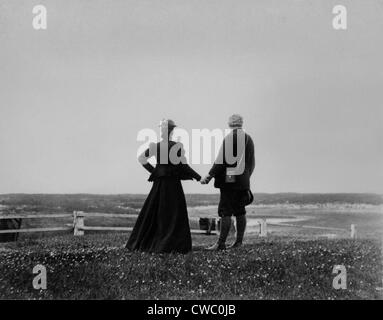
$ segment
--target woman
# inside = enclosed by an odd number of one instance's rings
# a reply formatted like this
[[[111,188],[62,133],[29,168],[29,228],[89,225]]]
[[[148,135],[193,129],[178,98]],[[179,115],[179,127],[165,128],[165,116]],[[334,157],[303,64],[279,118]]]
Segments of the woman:
[[[139,156],[139,161],[151,174],[148,180],[153,182],[152,188],[142,208],[126,246],[128,249],[159,253],[166,252],[173,252],[186,253],[192,250],[192,244],[185,197],[181,183],[181,180],[189,180],[193,179],[200,181],[201,177],[186,162],[183,149],[182,144],[170,140],[173,130],[176,126],[172,120],[162,120],[160,125],[162,142],[156,143],[152,143],[146,151]],[[154,168],[147,160],[153,156],[156,158],[157,166]]]

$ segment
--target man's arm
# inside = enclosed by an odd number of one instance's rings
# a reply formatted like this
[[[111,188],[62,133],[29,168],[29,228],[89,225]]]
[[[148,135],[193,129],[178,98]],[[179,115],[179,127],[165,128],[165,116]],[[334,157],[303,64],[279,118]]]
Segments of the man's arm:
[[[219,150],[219,152],[215,161],[211,169],[210,170],[208,175],[212,177],[214,177],[218,175],[224,171],[226,167],[224,164],[224,148],[225,140],[224,140]]]

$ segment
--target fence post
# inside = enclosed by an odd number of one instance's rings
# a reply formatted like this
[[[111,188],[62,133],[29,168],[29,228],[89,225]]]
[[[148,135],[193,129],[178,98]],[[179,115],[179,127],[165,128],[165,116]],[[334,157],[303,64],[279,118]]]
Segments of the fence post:
[[[84,226],[84,216],[82,211],[75,211],[73,212],[74,218],[74,236],[83,236],[84,234],[84,230],[82,229]]]
[[[356,226],[355,224],[351,224],[351,238],[354,238],[352,239],[356,238]]]
[[[260,237],[267,237],[267,224],[266,219],[262,219],[260,222]]]

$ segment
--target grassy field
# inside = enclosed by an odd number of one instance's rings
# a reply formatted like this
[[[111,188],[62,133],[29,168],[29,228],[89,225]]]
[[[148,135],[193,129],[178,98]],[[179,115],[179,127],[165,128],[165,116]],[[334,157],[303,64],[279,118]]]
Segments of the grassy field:
[[[71,232],[21,234],[18,242],[0,244],[0,299],[382,299],[381,291],[376,290],[382,286],[382,252],[381,243],[383,227],[382,195],[309,195],[289,194],[267,195],[257,194],[255,206],[248,207],[249,232],[251,222],[259,218],[278,219],[295,219],[295,226],[269,226],[269,236],[265,239],[259,238],[256,232],[247,233],[244,247],[238,250],[222,252],[208,252],[202,249],[216,241],[216,236],[193,235],[193,252],[186,255],[151,254],[128,251],[123,247],[130,233],[118,233],[88,232],[82,237],[74,237]],[[79,210],[90,212],[137,213],[146,197],[141,195],[0,195],[0,207],[2,214],[13,213],[55,213]],[[216,217],[217,195],[187,195],[191,228],[198,228],[198,217]],[[33,276],[32,269],[37,263],[47,267],[48,281],[47,290],[34,290],[32,284]],[[23,219],[22,228],[59,226],[72,223],[72,218],[64,219]],[[87,218],[85,224],[103,226],[133,226],[134,219],[109,218]],[[335,290],[332,285],[335,276],[332,272],[335,265],[344,265],[347,272],[347,289]],[[324,229],[304,229],[303,225],[344,228],[344,232],[328,231]],[[351,223],[357,225],[358,239],[350,239],[349,228]],[[234,234],[230,234],[229,242],[233,241]]]
[[[192,253],[186,255],[172,254],[152,254],[127,251],[123,246],[128,235],[119,233],[85,235],[78,238],[65,235],[6,244],[0,251],[0,298],[5,299],[253,299],[381,299],[380,291],[375,289],[382,285],[382,256],[379,242],[372,240],[297,240],[290,237],[269,238],[265,241],[253,236],[242,249],[223,252],[208,252],[203,250],[204,246],[214,241],[214,236],[198,236],[193,239],[194,249]],[[37,263],[47,267],[47,290],[35,290],[32,286],[33,275],[32,270]],[[347,289],[336,290],[332,287],[333,277],[332,270],[335,265],[344,265],[347,272]]]

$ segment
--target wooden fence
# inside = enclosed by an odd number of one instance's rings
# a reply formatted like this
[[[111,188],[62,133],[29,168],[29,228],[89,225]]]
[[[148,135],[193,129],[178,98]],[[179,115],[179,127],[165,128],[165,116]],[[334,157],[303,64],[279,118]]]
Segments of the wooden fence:
[[[73,231],[74,236],[83,236],[86,231],[131,231],[133,227],[116,227],[94,226],[85,226],[85,217],[132,218],[136,218],[137,214],[96,213],[98,212],[89,213],[78,211],[74,211],[73,214],[69,213],[51,214],[34,214],[16,215],[12,214],[6,215],[0,215],[0,219],[29,219],[44,218],[73,218],[73,224],[67,225],[64,227],[30,228],[22,229],[16,229],[0,230],[0,234],[13,233],[47,232],[62,231]],[[299,225],[283,223],[267,223],[267,219],[259,219],[258,222],[260,227],[259,232],[259,237],[267,237],[268,233],[268,226],[291,227],[301,228],[316,229],[346,232],[350,232],[350,238],[356,238],[356,225],[352,224],[350,230],[341,228],[312,226],[306,225]],[[217,231],[193,229],[190,231],[195,234],[214,234],[218,232]]]
[[[44,232],[65,231],[73,231],[74,236],[80,236],[84,235],[85,231],[131,231],[133,227],[122,227],[88,226],[85,225],[85,217],[96,217],[119,218],[137,218],[137,214],[125,214],[105,213],[74,211],[73,214],[69,213],[53,214],[14,214],[0,215],[0,219],[34,219],[57,218],[73,218],[73,224],[61,227],[33,228],[0,230],[0,234],[19,233]],[[216,232],[209,230],[192,229],[191,232],[197,234],[213,234]]]
[[[6,215],[2,215],[1,214],[0,219],[25,219],[48,218],[64,218],[73,217],[73,215],[69,213],[64,213],[62,214],[34,214],[18,215],[12,214]],[[67,226],[65,227],[58,227],[40,228],[36,228],[16,229],[0,230],[0,234],[9,233],[20,233],[39,232],[62,231],[68,231],[73,229],[73,227],[71,226]]]

